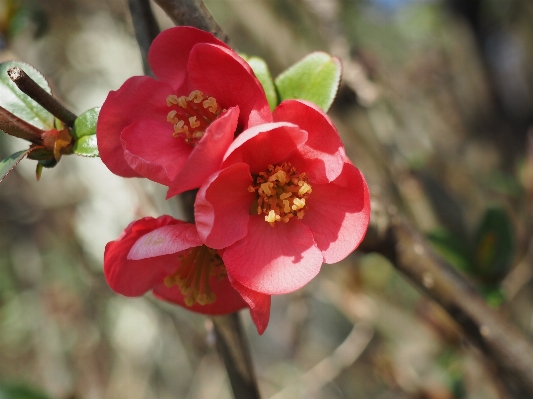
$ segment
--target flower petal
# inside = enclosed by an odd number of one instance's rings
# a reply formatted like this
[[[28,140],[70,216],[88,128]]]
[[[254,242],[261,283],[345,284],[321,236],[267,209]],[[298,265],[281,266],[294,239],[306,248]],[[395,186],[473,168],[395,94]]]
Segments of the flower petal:
[[[273,228],[260,216],[249,217],[248,233],[243,239],[225,249],[223,258],[227,271],[237,282],[254,291],[271,295],[288,293],[297,290],[314,278],[321,268],[322,260],[322,255],[320,251],[315,245],[311,232],[301,221],[292,219],[287,223],[276,223]]]
[[[262,86],[247,63],[232,50],[218,45],[203,43],[197,45],[191,50],[188,67],[189,79],[192,87],[214,97],[221,106],[227,107],[238,105],[241,112],[238,124],[244,129],[258,124],[272,122],[272,114]]]
[[[248,189],[252,181],[248,165],[240,163],[228,167],[210,176],[200,189],[197,195],[195,203],[195,220],[199,235],[208,247],[218,249],[224,248],[234,243],[246,235],[249,216],[249,208],[255,197]]]
[[[141,120],[124,129],[121,137],[124,150],[124,157],[130,167],[140,175],[164,185],[170,185],[172,181],[186,162],[192,151],[192,147],[186,143],[181,137],[174,137],[173,132],[172,125],[169,123],[151,120]]]
[[[154,295],[159,298],[179,305],[191,311],[199,313],[215,315],[232,313],[248,306],[239,293],[234,289],[227,278],[220,280],[215,276],[211,276],[210,285],[212,291],[216,296],[216,301],[210,304],[202,305],[196,303],[191,306],[187,306],[184,301],[183,295],[177,286],[169,288],[162,284],[157,285],[153,291]]]
[[[234,280],[228,275],[231,283],[248,305],[250,309],[250,314],[259,334],[262,335],[267,327],[270,317],[271,299],[271,295],[264,294],[251,290]]]
[[[169,264],[170,256],[162,256],[155,258],[149,258],[142,260],[129,260],[127,257],[131,249],[140,238],[146,234],[163,226],[168,226],[173,225],[177,228],[185,228],[189,224],[176,220],[169,216],[163,216],[156,219],[147,217],[131,223],[117,240],[109,242],[106,246],[104,256],[104,271],[106,279],[109,285],[114,291],[126,296],[140,296],[152,288],[164,278],[168,273],[165,267]]]
[[[226,153],[222,167],[228,166],[235,163],[245,163],[249,165],[252,173],[264,172],[269,164],[275,164],[283,161],[302,144],[307,140],[307,133],[294,125],[286,123],[270,123],[253,127],[245,131],[238,136],[231,145]]]
[[[122,177],[139,177],[138,173],[131,168],[124,159],[122,145],[120,139],[123,129],[135,122],[144,119],[165,120],[169,109],[166,105],[166,97],[171,93],[172,89],[168,84],[157,81],[152,78],[139,76],[128,79],[117,91],[110,91],[100,111],[97,124],[97,143],[101,159],[112,172]]]
[[[237,125],[239,111],[238,107],[233,107],[214,121],[207,129],[203,137],[193,149],[188,159],[173,180],[169,188],[167,199],[188,190],[200,187],[205,180],[213,173],[217,171],[221,164],[225,153],[232,142]]]
[[[274,110],[273,117],[276,122],[289,122],[298,126],[302,129],[308,131],[308,139],[305,144],[301,146],[299,150],[300,156],[291,159],[292,165],[298,170],[305,170],[311,180],[321,183],[325,183],[334,180],[342,171],[344,164],[344,148],[338,132],[330,118],[318,107],[314,104],[303,100],[285,100]]]
[[[194,224],[190,223],[181,223],[173,225],[169,225],[158,228],[144,235],[137,240],[131,248],[127,256],[127,260],[138,260],[177,253],[193,247],[197,247],[203,245],[196,228]]]
[[[211,43],[223,47],[228,47],[223,42],[217,39],[210,33],[191,27],[180,26],[164,30],[155,38],[150,47],[148,57],[150,65],[155,76],[160,80],[171,84],[174,89],[179,88],[185,81],[187,74],[187,66],[192,48],[199,43]]]
[[[345,163],[343,170],[339,177],[330,184],[313,184],[312,191],[307,200],[307,209],[303,218],[302,222],[310,228],[318,248],[322,251],[325,263],[335,263],[345,258],[357,247],[364,237],[368,226],[370,215],[370,199],[367,185],[360,171],[350,163]]]

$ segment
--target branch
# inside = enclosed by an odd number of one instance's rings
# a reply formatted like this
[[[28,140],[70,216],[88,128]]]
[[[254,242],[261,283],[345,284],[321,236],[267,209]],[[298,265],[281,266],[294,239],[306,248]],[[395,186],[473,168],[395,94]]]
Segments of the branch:
[[[533,397],[533,345],[515,326],[511,324],[498,312],[490,308],[466,279],[432,250],[425,238],[406,222],[392,215],[389,226],[381,235],[372,228],[360,249],[378,252],[390,259],[394,266],[417,287],[442,306],[461,327],[469,341],[480,349],[493,362],[507,389],[521,397]]]
[[[8,134],[31,142],[35,144],[43,144],[42,134],[44,131],[34,126],[19,118],[4,108],[0,106],[0,129]]]
[[[160,6],[176,25],[181,26],[192,26],[205,31],[210,32],[219,39],[227,43],[229,39],[213,18],[201,0],[154,0]]]
[[[146,75],[152,75],[152,73],[148,61],[148,54],[149,48],[152,42],[159,33],[159,28],[156,20],[151,8],[149,0],[129,0],[128,3],[136,38],[140,49],[143,63],[143,70]]]
[[[77,116],[65,107],[49,93],[40,86],[19,67],[13,67],[7,72],[11,80],[16,84],[19,89],[68,126],[73,128]]]
[[[232,314],[220,316],[212,316],[216,337],[216,343],[218,351],[223,359],[226,367],[234,395],[235,399],[260,399],[260,396],[252,363],[247,344],[238,313],[232,313]]]

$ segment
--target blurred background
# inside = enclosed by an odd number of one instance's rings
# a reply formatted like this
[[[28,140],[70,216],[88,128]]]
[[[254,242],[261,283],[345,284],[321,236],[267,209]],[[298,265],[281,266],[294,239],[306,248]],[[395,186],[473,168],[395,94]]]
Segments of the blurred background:
[[[447,260],[472,281],[491,306],[501,311],[529,336],[533,334],[532,232],[533,192],[533,3],[527,0],[208,0],[204,1],[236,50],[265,58],[274,77],[313,50],[324,50],[343,59],[343,82],[330,114],[344,139],[348,155],[366,176],[373,198],[372,223],[379,229],[391,208],[407,216]],[[53,169],[45,169],[40,183],[35,180],[35,161],[25,160],[0,184],[0,399],[142,399],[147,398],[230,399],[232,395],[224,367],[215,350],[211,320],[148,297],[128,299],[111,292],[102,273],[103,250],[134,218],[166,214],[181,215],[177,201],[164,201],[165,189],[147,180],[117,178],[99,160],[69,156]],[[247,312],[242,312],[263,398],[453,399],[509,398],[492,365],[464,339],[455,323],[437,305],[420,293],[380,254],[358,251],[337,265],[325,265],[317,278],[299,292],[273,298],[271,322],[263,336],[258,336]],[[31,63],[47,77],[55,95],[77,113],[102,104],[108,92],[117,89],[129,76],[142,74],[142,65],[125,0],[0,0],[0,61],[16,59]],[[0,135],[0,159],[27,147],[23,141]],[[173,25],[170,20],[153,4],[162,29]]]

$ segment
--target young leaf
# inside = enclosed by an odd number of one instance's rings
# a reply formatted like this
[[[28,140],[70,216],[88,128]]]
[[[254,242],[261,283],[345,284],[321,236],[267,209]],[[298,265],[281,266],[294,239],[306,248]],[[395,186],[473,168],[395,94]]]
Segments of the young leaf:
[[[341,75],[341,64],[339,59],[323,52],[314,52],[304,58],[279,75],[275,80],[275,84],[281,101],[288,99],[301,99],[313,102],[326,112],[331,105],[335,97],[340,83]]]
[[[54,126],[54,116],[25,94],[12,82],[7,73],[8,70],[17,66],[24,70],[31,78],[48,92],[52,92],[46,80],[40,72],[30,65],[22,62],[9,61],[0,64],[0,105],[15,115],[34,126],[44,130],[51,130]]]
[[[278,104],[278,99],[274,83],[267,64],[262,58],[254,56],[249,57],[243,54],[240,54],[245,61],[249,64],[257,78],[262,85],[266,95],[269,105],[272,111]]]
[[[74,146],[74,153],[82,156],[91,157],[98,157],[99,155],[96,138],[96,126],[100,109],[100,106],[87,111],[78,117],[74,123],[73,136],[75,138],[76,142]]]
[[[24,150],[15,153],[0,161],[0,182],[2,182],[6,176],[10,173],[21,160],[28,155],[28,154],[32,149]]]
[[[505,210],[501,208],[492,208],[487,210],[477,230],[475,242],[475,249],[477,275],[486,282],[497,282],[503,278],[507,273],[511,265],[514,253],[514,234],[511,221]]]

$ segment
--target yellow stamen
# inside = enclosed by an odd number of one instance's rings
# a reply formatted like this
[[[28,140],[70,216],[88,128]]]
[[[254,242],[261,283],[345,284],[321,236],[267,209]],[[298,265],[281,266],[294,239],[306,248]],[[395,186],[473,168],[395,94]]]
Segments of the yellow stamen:
[[[168,106],[173,108],[167,115],[167,121],[173,124],[174,128],[173,136],[183,138],[187,144],[194,146],[200,141],[209,125],[225,110],[220,107],[214,97],[204,96],[202,92],[198,90],[194,90],[187,96],[178,97],[172,94],[167,97],[166,102]]]
[[[204,246],[200,246],[192,249],[183,255],[179,256],[180,263],[176,272],[164,278],[164,283],[166,287],[170,288],[176,285],[180,290],[184,297],[184,301],[188,307],[196,303],[203,305],[212,303],[216,300],[216,296],[211,290],[210,281],[213,276],[219,279],[224,279],[227,275],[224,264],[217,251]]]
[[[257,208],[254,203],[250,210],[252,214],[257,210],[258,215],[264,214],[265,221],[274,227],[276,222],[282,221],[286,224],[294,215],[299,219],[303,218],[307,204],[307,198],[312,192],[312,188],[305,173],[298,174],[295,169],[288,163],[284,163],[280,165],[268,165],[267,171],[261,172],[254,177],[254,184],[246,189],[250,192],[255,192],[257,195]]]

